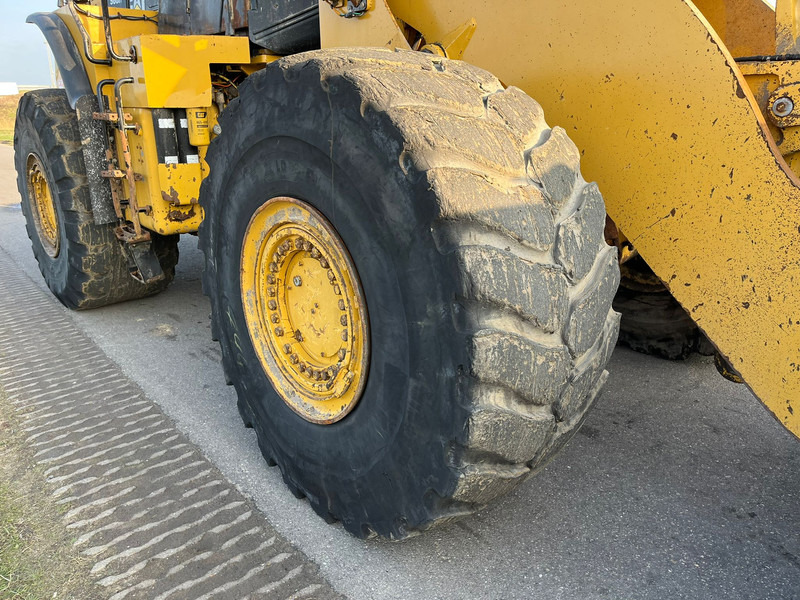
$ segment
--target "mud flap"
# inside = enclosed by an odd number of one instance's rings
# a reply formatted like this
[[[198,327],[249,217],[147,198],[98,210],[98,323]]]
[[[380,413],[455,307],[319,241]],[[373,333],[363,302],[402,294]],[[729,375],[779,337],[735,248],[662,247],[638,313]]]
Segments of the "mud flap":
[[[159,260],[155,252],[152,247],[152,241],[148,240],[135,243],[123,243],[128,260],[128,269],[131,276],[141,283],[146,284],[162,280],[165,276]]]

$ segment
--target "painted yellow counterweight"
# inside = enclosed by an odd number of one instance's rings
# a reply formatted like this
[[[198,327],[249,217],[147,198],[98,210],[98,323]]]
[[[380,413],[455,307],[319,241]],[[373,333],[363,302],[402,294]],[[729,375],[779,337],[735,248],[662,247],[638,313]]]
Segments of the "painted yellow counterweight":
[[[510,1],[488,5],[482,0],[463,0],[457,3],[414,0],[377,1],[375,12],[390,8],[394,16],[422,33],[430,44],[473,17],[478,25],[462,58],[495,74],[506,84],[518,86],[542,103],[551,125],[563,126],[581,149],[583,174],[599,182],[610,214],[661,279],[766,406],[796,436],[800,430],[800,182],[780,155],[744,78],[726,47],[697,7],[685,0],[619,0],[587,3],[568,0]],[[393,35],[387,28],[370,36],[355,34],[360,19],[331,19],[322,5],[322,41],[326,46],[347,45],[350,37],[375,46],[391,46]]]

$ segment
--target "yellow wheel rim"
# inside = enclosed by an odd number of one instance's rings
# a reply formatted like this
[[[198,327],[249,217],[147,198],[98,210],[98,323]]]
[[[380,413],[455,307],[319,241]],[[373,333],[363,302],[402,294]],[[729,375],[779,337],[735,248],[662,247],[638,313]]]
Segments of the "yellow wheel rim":
[[[27,161],[27,187],[32,216],[41,243],[45,251],[49,256],[54,258],[58,255],[60,248],[60,236],[58,220],[52,194],[40,158],[34,154],[29,154]]]
[[[250,336],[262,366],[274,388],[290,408],[307,420],[319,424],[331,424],[344,418],[358,403],[366,381],[369,362],[368,320],[366,306],[356,270],[342,241],[331,224],[313,207],[297,199],[280,197],[267,201],[254,214],[245,232],[241,258],[241,286],[244,311]]]

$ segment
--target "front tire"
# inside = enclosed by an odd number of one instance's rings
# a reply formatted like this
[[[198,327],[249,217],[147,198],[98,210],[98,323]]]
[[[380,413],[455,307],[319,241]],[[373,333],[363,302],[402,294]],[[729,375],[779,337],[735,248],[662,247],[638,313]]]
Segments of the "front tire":
[[[178,235],[162,236],[152,232],[152,243],[165,275],[161,281],[143,285],[130,276],[123,247],[116,238],[113,225],[98,225],[94,223],[76,113],[71,108],[63,89],[45,89],[28,92],[21,98],[17,113],[14,138],[15,159],[22,210],[26,220],[27,232],[41,272],[50,290],[67,307],[73,309],[88,309],[156,294],[166,288],[173,278],[178,257]]]
[[[472,66],[423,54],[364,49],[318,51],[286,58],[249,78],[221,118],[222,135],[212,143],[207,159],[212,170],[200,192],[205,215],[199,239],[205,255],[204,290],[212,304],[212,328],[221,345],[226,374],[236,387],[242,419],[254,426],[265,459],[279,466],[287,485],[327,520],[339,519],[354,536],[377,534],[395,539],[468,513],[508,491],[542,466],[577,429],[607,377],[604,367],[616,341],[619,318],[610,306],[619,278],[615,249],[603,243],[604,205],[596,186],[579,177],[577,150],[560,128],[548,129],[539,106],[517,88],[504,89],[496,78]],[[368,379],[355,409],[331,425],[314,423],[298,414],[270,384],[269,367],[258,359],[242,298],[241,259],[249,224],[268,202],[286,196],[310,205],[330,222],[352,258],[365,295],[371,348]]]

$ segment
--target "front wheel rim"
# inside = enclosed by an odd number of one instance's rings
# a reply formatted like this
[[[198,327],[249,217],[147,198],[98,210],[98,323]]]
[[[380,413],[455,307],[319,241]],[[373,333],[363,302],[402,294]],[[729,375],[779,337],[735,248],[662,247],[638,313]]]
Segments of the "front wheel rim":
[[[369,328],[366,304],[355,267],[343,242],[334,228],[321,213],[303,201],[287,197],[276,197],[260,206],[251,219],[244,236],[241,258],[241,289],[244,312],[251,340],[265,373],[273,387],[287,405],[308,422],[326,425],[340,421],[355,408],[363,392],[369,368]]]
[[[60,250],[60,229],[54,199],[41,161],[37,155],[31,153],[27,159],[26,170],[28,197],[34,224],[41,244],[48,256],[56,259]]]

